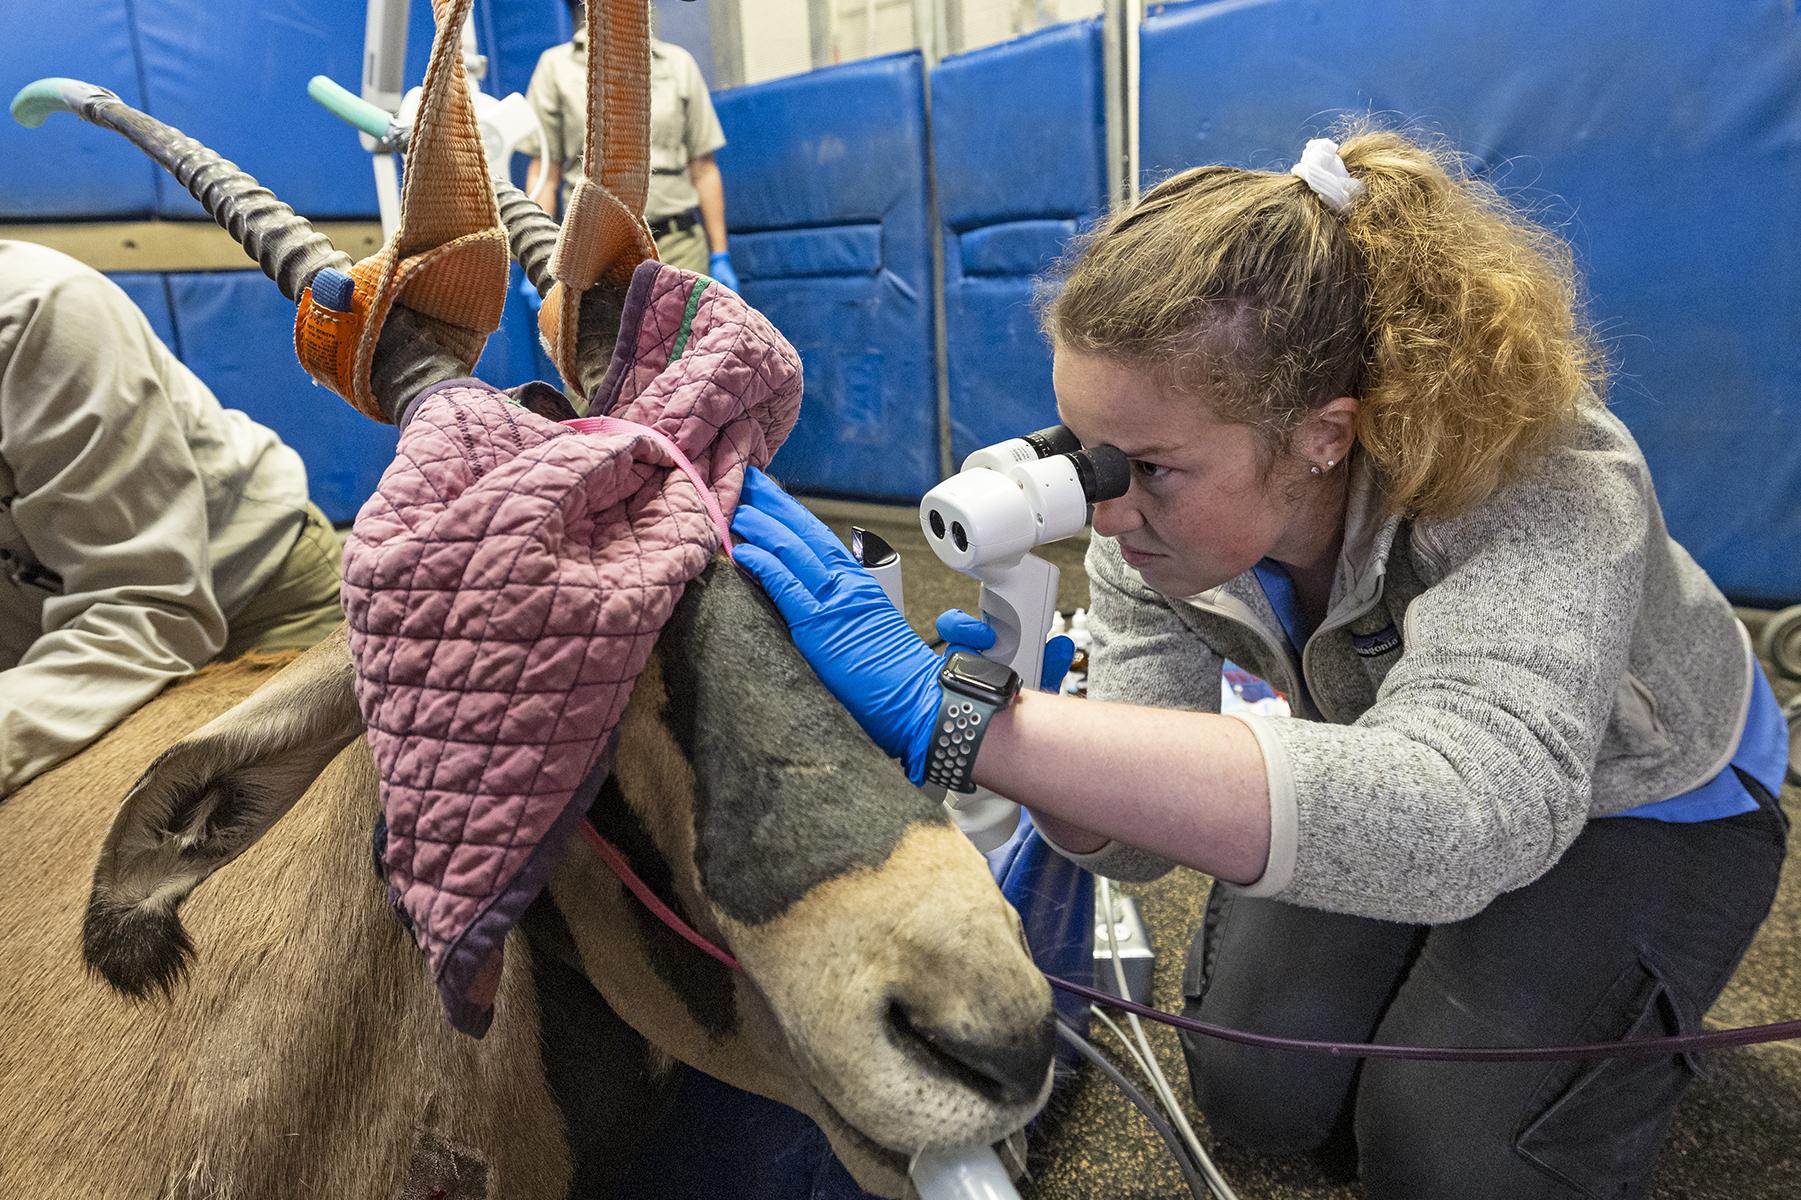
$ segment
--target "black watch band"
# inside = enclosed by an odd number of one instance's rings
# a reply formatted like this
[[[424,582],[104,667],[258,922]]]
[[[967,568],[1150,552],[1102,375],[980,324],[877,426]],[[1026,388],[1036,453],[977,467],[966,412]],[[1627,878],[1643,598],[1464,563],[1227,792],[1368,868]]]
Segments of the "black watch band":
[[[932,733],[925,772],[925,782],[964,794],[974,791],[973,772],[977,752],[994,715],[1013,701],[1020,688],[1018,676],[1010,667],[961,650],[948,656],[940,674],[941,698]]]

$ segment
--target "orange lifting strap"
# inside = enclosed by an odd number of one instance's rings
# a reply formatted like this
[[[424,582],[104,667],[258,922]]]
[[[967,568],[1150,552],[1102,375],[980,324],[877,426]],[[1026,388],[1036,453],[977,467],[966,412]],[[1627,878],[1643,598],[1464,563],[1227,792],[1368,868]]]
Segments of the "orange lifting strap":
[[[508,285],[508,243],[499,216],[462,63],[460,37],[472,0],[433,0],[436,32],[419,108],[407,150],[399,225],[382,249],[350,268],[355,285],[350,312],[334,311],[317,303],[309,286],[301,295],[295,329],[296,352],[306,370],[369,416],[385,420],[369,386],[373,354],[390,309],[397,300],[431,321],[440,344],[472,369],[489,334],[498,328]]]
[[[648,0],[594,0],[586,6],[588,38],[588,121],[585,133],[585,161],[590,169],[574,189],[551,262],[551,275],[557,280],[539,311],[540,330],[564,379],[573,385],[581,377],[575,364],[581,295],[600,281],[623,288],[638,265],[658,255],[643,214],[649,178],[649,41]],[[588,397],[575,397],[579,409]]]
[[[381,250],[350,268],[355,285],[349,312],[320,305],[308,287],[301,296],[295,327],[295,348],[305,370],[367,414],[384,420],[369,387],[372,356],[391,307],[397,300],[434,323],[439,342],[472,369],[489,334],[499,327],[508,281],[508,250],[462,65],[460,38],[472,0],[433,0],[436,33],[422,97],[407,151],[399,227]],[[649,175],[649,33],[647,0],[607,0],[587,8],[590,53],[585,161],[602,165],[576,188],[551,262],[556,284],[540,313],[540,327],[566,380],[576,380],[575,353],[581,294],[599,281],[624,285],[638,264],[657,255],[642,214]]]

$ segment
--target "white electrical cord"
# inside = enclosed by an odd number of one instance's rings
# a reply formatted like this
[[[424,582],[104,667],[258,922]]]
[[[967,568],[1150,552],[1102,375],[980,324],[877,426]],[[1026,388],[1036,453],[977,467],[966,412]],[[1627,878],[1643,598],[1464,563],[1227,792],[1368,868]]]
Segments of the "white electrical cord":
[[[1137,1015],[1127,1011],[1126,1016],[1136,1038],[1138,1049],[1134,1048],[1116,1024],[1096,1009],[1096,1013],[1116,1034],[1140,1067],[1202,1171],[1209,1188],[1219,1200],[1238,1200],[1237,1196],[1201,1145],[1181,1106],[1163,1073]],[[1097,875],[1098,896],[1105,918],[1102,924],[1119,995],[1123,997],[1129,994],[1114,928],[1113,884],[1106,877]]]
[[[1102,1023],[1119,1041],[1123,1049],[1138,1068],[1142,1076],[1148,1080],[1152,1078],[1151,1067],[1141,1052],[1133,1043],[1129,1034],[1114,1021],[1102,1007],[1091,1005],[1090,1010],[1091,1015]]]

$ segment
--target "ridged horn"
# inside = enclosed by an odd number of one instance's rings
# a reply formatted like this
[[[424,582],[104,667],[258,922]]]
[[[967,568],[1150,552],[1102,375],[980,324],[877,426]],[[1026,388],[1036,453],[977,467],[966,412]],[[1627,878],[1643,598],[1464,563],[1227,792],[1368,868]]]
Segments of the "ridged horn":
[[[496,180],[494,184],[501,219],[507,230],[511,253],[540,295],[547,295],[555,281],[550,272],[550,263],[560,231],[559,223],[524,193],[505,180]],[[573,392],[583,397],[593,397],[603,381],[612,357],[623,308],[624,289],[600,284],[584,293],[577,340],[578,369],[582,378],[566,382]]]
[[[559,223],[523,192],[506,180],[496,178],[494,185],[501,220],[507,231],[511,253],[521,266],[526,277],[541,295],[547,294],[554,281],[550,273],[551,258],[560,229]]]
[[[35,128],[54,112],[68,112],[88,122],[119,132],[172,174],[239,243],[290,300],[296,300],[317,271],[325,266],[347,269],[352,260],[254,178],[206,146],[129,105],[109,90],[79,80],[51,77],[24,86],[11,103],[12,116],[22,125]]]

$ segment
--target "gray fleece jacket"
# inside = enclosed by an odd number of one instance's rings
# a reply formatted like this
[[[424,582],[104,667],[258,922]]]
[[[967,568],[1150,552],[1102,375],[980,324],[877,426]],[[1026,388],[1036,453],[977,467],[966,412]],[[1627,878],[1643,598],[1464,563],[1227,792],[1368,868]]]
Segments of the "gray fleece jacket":
[[[1347,524],[1327,615],[1297,661],[1253,573],[1180,600],[1150,591],[1108,538],[1094,537],[1086,562],[1093,592],[1090,696],[1159,707],[1218,712],[1222,659],[1230,659],[1285,690],[1301,719],[1245,718],[1263,751],[1270,788],[1271,847],[1264,874],[1243,893],[1374,918],[1429,924],[1463,919],[1549,870],[1590,819],[1682,794],[1714,777],[1732,758],[1745,722],[1754,662],[1747,634],[1716,587],[1666,531],[1643,456],[1621,421],[1594,404],[1567,440],[1475,510],[1450,519],[1410,521],[1386,513],[1373,471],[1354,453]],[[1114,878],[1152,879],[1171,864],[1141,850],[1114,843],[1074,859]]]

